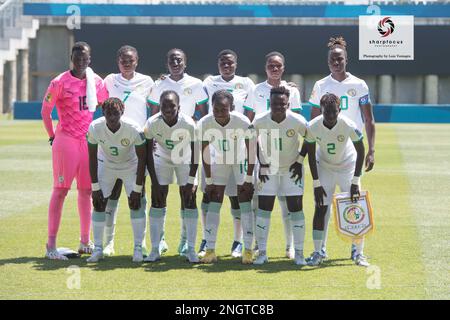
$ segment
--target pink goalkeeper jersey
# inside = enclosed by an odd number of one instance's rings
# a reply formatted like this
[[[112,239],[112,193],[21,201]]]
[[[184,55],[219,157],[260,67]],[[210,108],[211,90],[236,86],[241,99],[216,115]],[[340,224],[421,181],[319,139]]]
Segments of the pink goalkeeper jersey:
[[[54,137],[54,131],[51,119],[51,112],[56,104],[59,121],[57,126],[58,130],[62,130],[66,134],[77,139],[85,139],[90,124],[93,118],[93,113],[89,111],[86,102],[86,79],[81,80],[71,75],[70,70],[61,74],[52,80],[45,95],[42,107],[42,116],[45,127],[50,137]],[[108,98],[108,92],[105,87],[101,78],[95,73],[95,78],[97,97],[99,104]]]

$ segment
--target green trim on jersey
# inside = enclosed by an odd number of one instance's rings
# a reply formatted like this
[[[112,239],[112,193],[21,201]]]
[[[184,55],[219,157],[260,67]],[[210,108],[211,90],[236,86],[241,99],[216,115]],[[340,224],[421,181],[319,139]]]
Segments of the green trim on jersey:
[[[250,107],[244,105],[243,108],[246,110],[254,112],[254,109]]]
[[[316,141],[315,140],[309,141],[309,140],[305,138],[304,141],[311,144],[316,143]]]
[[[316,108],[320,108],[320,105],[312,104],[314,103],[308,102],[310,103],[312,107]]]
[[[353,143],[357,143],[362,141],[364,137],[365,136],[361,136],[359,140],[354,141],[352,140]]]
[[[290,111],[299,112],[303,110],[303,108],[301,107],[297,108],[290,109],[292,110]]]
[[[147,144],[147,141],[146,140],[148,139],[144,140],[144,142],[140,144],[135,144],[135,148],[136,147],[142,146]]]
[[[196,103],[196,105],[198,105],[208,102],[208,98],[205,99]]]
[[[159,103],[153,101],[149,99],[147,99],[147,102],[155,106],[159,106]]]

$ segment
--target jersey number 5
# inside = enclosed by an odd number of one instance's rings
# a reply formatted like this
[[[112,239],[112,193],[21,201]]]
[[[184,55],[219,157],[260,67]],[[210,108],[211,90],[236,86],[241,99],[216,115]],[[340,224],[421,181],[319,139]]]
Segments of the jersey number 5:
[[[328,143],[327,145],[327,149],[328,153],[333,155],[336,154],[335,151],[336,147],[335,143]]]

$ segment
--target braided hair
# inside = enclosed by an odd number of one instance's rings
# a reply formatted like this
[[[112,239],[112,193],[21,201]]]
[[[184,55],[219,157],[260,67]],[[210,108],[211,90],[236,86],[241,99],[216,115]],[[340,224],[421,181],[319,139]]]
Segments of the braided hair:
[[[111,109],[113,108],[118,110],[122,115],[124,111],[124,105],[121,99],[113,97],[114,98],[109,98],[105,100],[102,104],[102,107],[104,113],[107,109]]]

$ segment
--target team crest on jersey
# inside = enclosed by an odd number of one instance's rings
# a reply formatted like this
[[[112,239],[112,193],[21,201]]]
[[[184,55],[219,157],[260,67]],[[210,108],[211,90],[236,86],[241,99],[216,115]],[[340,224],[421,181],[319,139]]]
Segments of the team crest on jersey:
[[[295,134],[295,130],[293,129],[289,129],[286,133],[287,136],[289,137],[293,137]]]
[[[64,181],[64,176],[60,175],[58,178],[58,182],[61,183],[65,182]]]
[[[344,142],[345,138],[344,135],[338,135],[337,140],[340,142]]]
[[[355,89],[349,89],[347,92],[348,96],[352,97],[356,96],[357,93]]]
[[[238,83],[235,85],[235,89],[243,89],[244,87],[242,83]]]
[[[184,90],[184,95],[191,95],[192,93],[192,89],[191,88],[187,88],[185,89]]]
[[[121,145],[125,147],[130,145],[130,140],[126,138],[125,138],[121,140]]]
[[[51,102],[52,96],[52,94],[50,93],[48,93],[45,99],[46,102]]]

